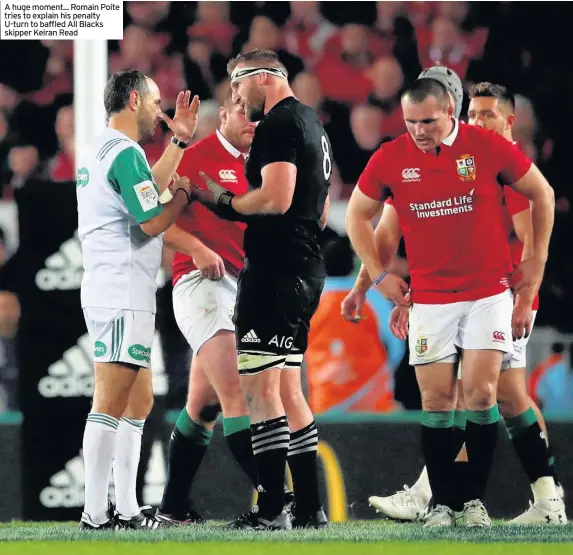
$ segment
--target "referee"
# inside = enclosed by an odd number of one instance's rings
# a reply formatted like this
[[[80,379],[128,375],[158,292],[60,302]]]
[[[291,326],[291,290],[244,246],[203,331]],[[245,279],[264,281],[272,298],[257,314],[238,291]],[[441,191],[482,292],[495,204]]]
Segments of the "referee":
[[[227,219],[244,219],[247,223],[244,239],[245,267],[239,278],[235,317],[239,369],[251,416],[252,443],[258,470],[261,493],[257,512],[251,512],[239,518],[232,526],[250,529],[288,529],[292,527],[324,527],[327,521],[319,499],[316,461],[318,437],[313,415],[302,393],[300,369],[307,343],[310,320],[317,307],[324,284],[325,271],[317,239],[326,222],[329,182],[332,171],[331,146],[317,113],[296,99],[287,81],[287,72],[274,51],[255,50],[237,55],[228,65],[234,99],[244,107],[248,120],[258,123],[245,168],[245,174],[252,190],[245,195],[235,196],[203,174],[209,190],[196,190],[199,200]],[[284,509],[284,475],[287,458],[292,475],[296,501],[292,524]]]

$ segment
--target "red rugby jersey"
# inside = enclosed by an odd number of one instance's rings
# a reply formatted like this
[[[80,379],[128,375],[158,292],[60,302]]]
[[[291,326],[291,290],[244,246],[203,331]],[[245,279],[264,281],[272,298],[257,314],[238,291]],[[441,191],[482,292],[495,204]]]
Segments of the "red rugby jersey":
[[[186,149],[177,171],[181,177],[185,176],[202,188],[207,187],[198,173],[202,171],[227,189],[236,194],[245,194],[248,189],[248,183],[244,175],[244,156],[228,142],[221,133],[218,131]],[[246,224],[221,219],[199,203],[194,201],[182,213],[176,223],[182,229],[198,238],[209,248],[221,256],[227,272],[236,277],[243,267],[244,261],[243,236]],[[173,261],[173,286],[184,275],[197,269],[191,257],[177,252]]]
[[[503,191],[498,179],[501,175],[503,183],[512,183],[519,180],[530,169],[531,161],[505,139],[494,132],[456,122],[453,131],[443,142],[438,155],[421,151],[407,133],[384,145],[372,156],[357,185],[364,194],[376,200],[382,200],[389,192],[399,217],[410,267],[412,300],[419,303],[436,304],[475,300],[503,292],[508,286],[508,275],[512,268],[504,220]]]

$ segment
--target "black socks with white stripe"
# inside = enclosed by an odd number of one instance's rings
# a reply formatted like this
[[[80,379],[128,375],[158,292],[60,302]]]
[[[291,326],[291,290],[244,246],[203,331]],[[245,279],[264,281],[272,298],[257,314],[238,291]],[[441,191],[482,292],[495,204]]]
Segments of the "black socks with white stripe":
[[[298,431],[291,433],[288,454],[288,462],[292,477],[296,501],[295,512],[298,517],[309,517],[315,515],[321,506],[319,492],[317,466],[318,432],[314,422]]]
[[[258,471],[259,481],[263,491],[259,498],[258,505],[260,517],[267,520],[273,520],[282,512],[284,505],[284,481],[287,455],[290,436],[286,415],[270,420],[251,425],[252,444]]]

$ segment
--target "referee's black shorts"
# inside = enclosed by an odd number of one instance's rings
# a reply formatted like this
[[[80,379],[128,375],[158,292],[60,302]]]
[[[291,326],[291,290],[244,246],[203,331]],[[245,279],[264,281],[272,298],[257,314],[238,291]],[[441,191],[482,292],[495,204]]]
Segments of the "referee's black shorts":
[[[311,319],[317,308],[324,285],[324,277],[304,277],[293,275],[279,275],[267,269],[248,266],[239,275],[238,290],[234,316],[235,330],[237,342],[239,371],[241,375],[254,375],[270,368],[300,368],[307,346]]]

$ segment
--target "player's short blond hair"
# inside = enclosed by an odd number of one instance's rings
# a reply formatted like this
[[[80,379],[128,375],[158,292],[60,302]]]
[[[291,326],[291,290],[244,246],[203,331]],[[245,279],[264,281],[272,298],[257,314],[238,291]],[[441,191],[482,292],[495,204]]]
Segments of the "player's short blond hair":
[[[238,64],[247,64],[252,67],[268,67],[281,69],[288,76],[286,68],[279,59],[278,55],[275,51],[262,49],[258,49],[247,52],[241,53],[229,61],[227,67],[227,71],[230,77]]]

